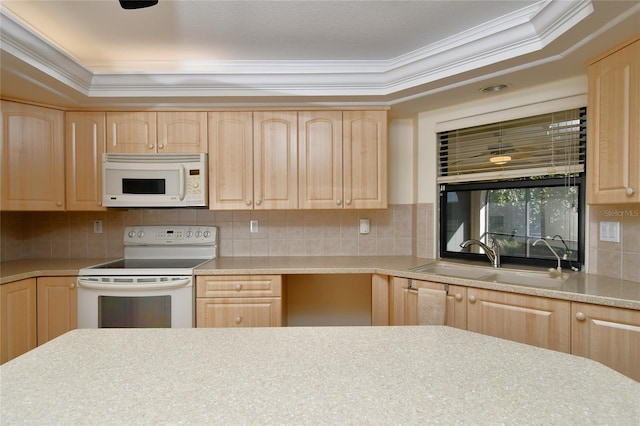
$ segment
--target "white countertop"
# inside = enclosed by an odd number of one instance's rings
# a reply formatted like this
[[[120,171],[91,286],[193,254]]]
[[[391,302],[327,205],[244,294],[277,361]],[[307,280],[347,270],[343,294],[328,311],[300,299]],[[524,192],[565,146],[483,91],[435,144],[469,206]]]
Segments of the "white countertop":
[[[1,366],[0,423],[5,424],[401,424],[601,424],[636,425],[640,423],[640,384],[598,363],[587,359],[447,327],[291,327],[283,328],[199,329],[121,329],[73,330]]]

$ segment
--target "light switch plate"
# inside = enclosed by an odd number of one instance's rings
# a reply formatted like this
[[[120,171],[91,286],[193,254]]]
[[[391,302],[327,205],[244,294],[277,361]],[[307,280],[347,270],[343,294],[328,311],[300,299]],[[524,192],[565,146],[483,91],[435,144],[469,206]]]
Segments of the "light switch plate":
[[[259,220],[250,220],[250,233],[258,233],[259,228],[258,221]]]
[[[359,233],[362,234],[369,234],[370,232],[370,219],[360,219],[359,229]]]
[[[612,242],[619,243],[620,241],[620,222],[600,222],[600,241]]]

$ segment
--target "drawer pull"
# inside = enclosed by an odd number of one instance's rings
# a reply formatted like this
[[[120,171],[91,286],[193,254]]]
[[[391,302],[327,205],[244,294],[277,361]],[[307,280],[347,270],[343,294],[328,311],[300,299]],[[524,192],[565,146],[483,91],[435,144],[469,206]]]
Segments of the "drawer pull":
[[[238,324],[240,324],[242,322],[243,318],[241,316],[237,316],[235,319],[235,323]]]
[[[476,297],[472,295],[468,297],[468,299],[470,303],[475,303],[476,299]]]
[[[460,293],[456,293],[454,297],[456,298],[454,299],[458,301],[462,300],[462,295]]]
[[[630,195],[629,196],[633,195],[635,191],[634,190],[633,188],[629,187],[627,187],[625,191],[626,195]]]
[[[576,315],[576,319],[580,321],[584,321],[586,319],[586,315],[585,314],[581,312],[577,312]]]
[[[236,284],[235,289],[237,291],[241,291],[243,287],[242,284]]]
[[[69,288],[71,289],[75,288],[76,284],[74,282],[70,282],[72,283],[69,283]]]

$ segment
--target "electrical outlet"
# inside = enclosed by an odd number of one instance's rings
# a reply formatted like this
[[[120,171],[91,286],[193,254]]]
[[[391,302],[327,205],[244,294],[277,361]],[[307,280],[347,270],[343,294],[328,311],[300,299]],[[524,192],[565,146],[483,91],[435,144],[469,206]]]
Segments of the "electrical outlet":
[[[103,225],[101,220],[94,220],[93,225],[93,231],[95,234],[99,234],[103,233]]]
[[[258,233],[259,226],[258,224],[258,220],[250,220],[250,233]]]

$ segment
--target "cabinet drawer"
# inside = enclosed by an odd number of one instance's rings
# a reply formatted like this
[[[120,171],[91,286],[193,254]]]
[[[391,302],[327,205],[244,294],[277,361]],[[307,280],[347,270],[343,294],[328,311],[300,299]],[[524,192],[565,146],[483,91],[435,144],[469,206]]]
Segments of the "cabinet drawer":
[[[235,276],[198,276],[196,279],[197,297],[278,297],[282,295],[282,277],[279,275],[239,275]]]
[[[201,298],[196,300],[196,326],[201,328],[206,327],[274,327],[282,325],[282,302],[281,298],[251,298],[247,299],[239,298]]]

